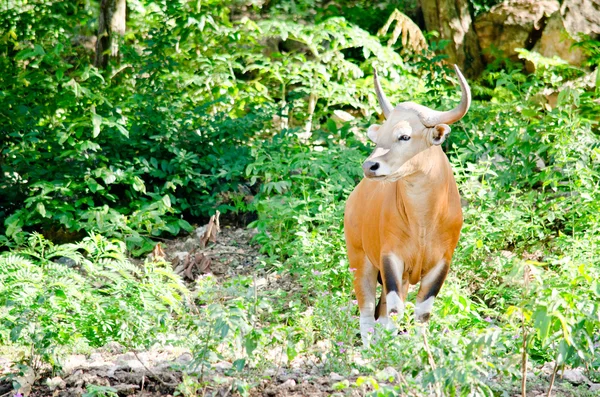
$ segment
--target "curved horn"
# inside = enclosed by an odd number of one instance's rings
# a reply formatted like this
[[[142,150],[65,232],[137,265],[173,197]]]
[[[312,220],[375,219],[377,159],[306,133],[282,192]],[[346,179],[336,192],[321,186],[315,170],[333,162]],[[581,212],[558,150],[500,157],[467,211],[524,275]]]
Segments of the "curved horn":
[[[375,90],[379,104],[383,112],[385,118],[387,119],[393,108],[393,107],[387,98],[383,91],[379,81],[377,72],[375,68],[373,70],[374,74],[373,77],[375,88]]]
[[[462,118],[467,112],[471,103],[471,94],[469,86],[466,80],[459,69],[455,64],[454,68],[458,77],[462,94],[460,103],[457,107],[449,111],[443,112],[434,111],[427,119],[428,127],[433,127],[438,124],[451,124],[456,122]]]

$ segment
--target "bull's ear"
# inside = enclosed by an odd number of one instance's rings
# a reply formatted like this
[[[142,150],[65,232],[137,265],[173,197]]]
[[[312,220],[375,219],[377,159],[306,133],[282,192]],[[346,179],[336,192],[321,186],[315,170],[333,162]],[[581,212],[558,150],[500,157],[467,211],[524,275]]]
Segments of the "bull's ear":
[[[368,138],[375,143],[377,142],[377,133],[381,126],[377,124],[373,124],[375,125],[372,125],[368,128],[367,133]]]
[[[434,145],[439,145],[443,143],[448,135],[450,133],[451,129],[447,124],[438,124],[432,129],[431,138],[431,143]]]

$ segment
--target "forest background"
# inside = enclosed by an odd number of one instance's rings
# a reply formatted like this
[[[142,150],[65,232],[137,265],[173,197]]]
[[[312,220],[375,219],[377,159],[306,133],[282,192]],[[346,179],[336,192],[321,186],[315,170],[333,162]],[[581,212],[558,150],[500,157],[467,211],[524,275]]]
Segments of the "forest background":
[[[371,1],[152,0],[3,0],[0,4],[0,251],[0,352],[4,358],[0,392],[45,395],[67,391],[91,396],[237,393],[243,395],[357,395],[549,395],[552,388],[561,395],[595,395],[600,379],[600,221],[600,160],[599,113],[600,12],[592,1],[399,0]],[[382,332],[379,344],[362,348],[342,234],[343,202],[362,176],[360,165],[370,151],[365,129],[380,118],[371,76],[376,66],[392,103],[410,100],[438,109],[450,109],[460,99],[451,63],[465,71],[475,97],[470,112],[454,128],[444,147],[452,164],[463,201],[465,221],[448,279],[437,301],[426,334],[413,323],[411,303],[400,323],[405,332],[399,338]],[[167,346],[183,348],[192,359],[159,370],[141,369],[143,376],[127,391],[108,375],[68,381],[69,356],[97,352],[116,343],[124,351],[142,352]],[[234,233],[231,246],[244,252],[209,253],[218,243],[217,220],[224,235]],[[179,241],[187,248],[175,256]]]

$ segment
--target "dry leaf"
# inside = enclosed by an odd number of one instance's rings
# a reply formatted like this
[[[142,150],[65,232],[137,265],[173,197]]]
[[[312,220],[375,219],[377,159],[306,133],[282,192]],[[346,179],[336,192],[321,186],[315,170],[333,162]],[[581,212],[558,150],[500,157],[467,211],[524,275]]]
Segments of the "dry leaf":
[[[220,227],[219,220],[220,212],[216,211],[215,215],[211,216],[210,220],[207,226],[206,231],[202,237],[201,236],[200,243],[202,248],[206,247],[207,243],[210,241],[216,243],[217,234],[220,232]]]
[[[151,253],[154,260],[163,259],[166,257],[164,250],[162,248],[160,243],[157,243]]]
[[[403,47],[407,47],[416,51],[420,51],[427,48],[427,42],[420,28],[407,16],[398,10],[396,8],[390,16],[386,24],[378,31],[377,35],[382,36],[386,34],[391,24],[395,21],[397,22],[396,26],[388,43],[388,47],[391,47],[397,41],[402,33],[402,43]]]

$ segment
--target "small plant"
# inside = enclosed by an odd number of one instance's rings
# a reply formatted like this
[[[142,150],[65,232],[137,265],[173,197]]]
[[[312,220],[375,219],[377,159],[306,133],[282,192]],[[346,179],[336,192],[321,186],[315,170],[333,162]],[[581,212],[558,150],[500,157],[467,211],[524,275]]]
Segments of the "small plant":
[[[118,397],[117,389],[109,386],[102,386],[90,384],[86,385],[87,392],[82,394],[82,397]]]

